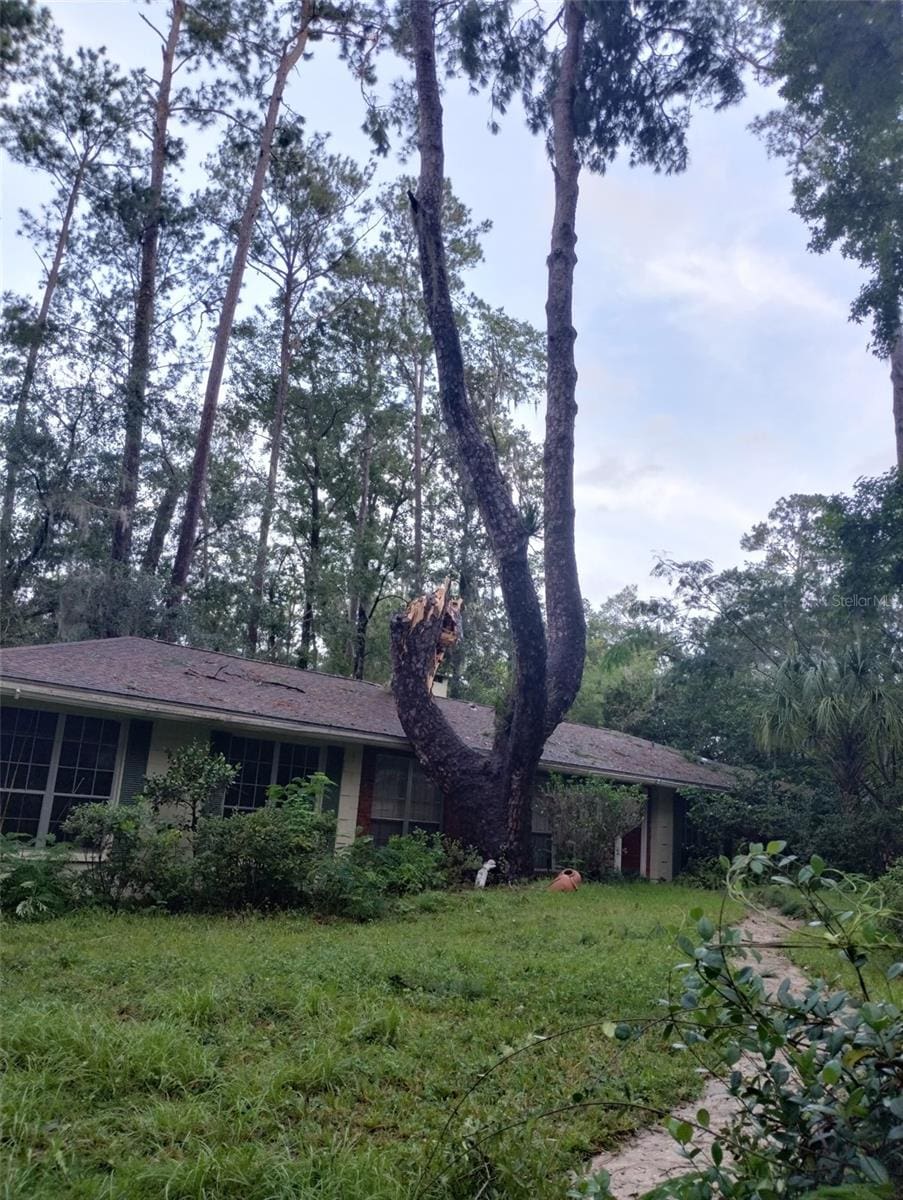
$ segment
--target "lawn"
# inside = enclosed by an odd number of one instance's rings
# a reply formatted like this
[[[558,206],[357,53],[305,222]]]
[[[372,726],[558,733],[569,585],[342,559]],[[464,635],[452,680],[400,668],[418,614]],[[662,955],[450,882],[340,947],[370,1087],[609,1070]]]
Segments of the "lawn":
[[[428,1156],[458,1100],[499,1057],[535,1038],[583,1023],[653,1014],[675,961],[675,931],[695,904],[715,916],[718,897],[675,886],[586,886],[576,895],[551,894],[539,887],[418,898],[403,914],[372,925],[320,924],[301,916],[220,918],[87,914],[40,924],[7,923],[4,931],[6,1080],[4,1197],[79,1200],[400,1200],[473,1197],[488,1179],[485,1195],[536,1200],[565,1194],[565,1174],[643,1118],[594,1102],[622,1098],[628,1082],[633,1101],[663,1107],[695,1094],[699,1085],[692,1062],[655,1041],[624,1044],[607,1039],[597,1025],[541,1042],[494,1071],[463,1101],[428,1168]],[[555,1115],[534,1115],[569,1103],[576,1092],[593,1104]],[[479,1148],[461,1159],[464,1135],[478,1130]]]

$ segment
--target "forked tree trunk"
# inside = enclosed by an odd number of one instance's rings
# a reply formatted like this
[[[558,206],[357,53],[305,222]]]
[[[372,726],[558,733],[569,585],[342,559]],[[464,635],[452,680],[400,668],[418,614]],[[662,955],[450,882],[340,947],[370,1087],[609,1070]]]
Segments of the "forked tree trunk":
[[[275,505],[281,447],[292,357],[292,341],[291,336],[294,284],[293,278],[290,273],[285,282],[282,299],[282,321],[279,374],[277,384],[273,419],[271,427],[271,440],[268,477],[261,515],[253,575],[251,605],[246,637],[246,647],[252,658],[257,652],[270,530]]]
[[[508,875],[525,875],[532,868],[531,837],[532,792],[544,741],[566,711],[580,683],[585,643],[585,629],[574,554],[572,479],[575,372],[571,308],[578,167],[575,152],[574,105],[585,18],[581,0],[565,3],[566,40],[553,105],[556,207],[549,262],[547,440],[545,455],[546,595],[550,607],[549,654],[541,610],[528,561],[529,534],[502,475],[494,449],[482,435],[467,393],[461,344],[451,301],[441,223],[444,160],[442,110],[437,76],[432,9],[428,3],[415,3],[411,9],[419,125],[420,176],[413,208],[426,313],[435,349],[441,409],[457,452],[460,470],[469,478],[498,569],[513,646],[513,685],[503,717],[498,718],[490,755],[477,754],[461,740],[432,701],[429,688],[443,626],[448,616],[448,595],[443,588],[394,617],[391,626],[393,685],[400,720],[422,764],[466,825],[461,834],[485,854],[504,859]]]
[[[246,204],[240,221],[236,248],[217,329],[205,393],[195,451],[161,634],[168,638],[174,634],[195,550],[197,530],[204,493],[219,395],[235,316],[256,219],[263,192],[282,100],[289,74],[301,57],[307,44],[313,12],[313,0],[304,0],[298,28],[292,40],[284,47],[275,75],[260,142],[259,154]]]
[[[891,361],[891,376],[893,391],[893,411],[895,434],[896,458],[898,470],[903,471],[903,328],[900,329],[894,346]]]
[[[24,460],[24,442],[30,396],[45,335],[51,306],[57,286],[70,234],[72,222],[88,165],[87,156],[81,162],[73,179],[57,238],[54,253],[43,294],[34,333],[28,353],[16,404],[16,409],[7,449],[7,466],[2,509],[0,513],[0,550],[7,573],[12,565],[12,550],[11,539],[19,472]]]
[[[110,558],[112,567],[128,568],[131,556],[135,510],[137,499],[147,390],[150,367],[164,179],[167,159],[168,124],[171,110],[171,92],[176,52],[187,5],[185,0],[173,0],[169,33],[163,48],[161,75],[155,104],[147,217],[142,233],[139,275],[134,317],[134,329],[131,362],[125,386],[124,433],[116,514],[114,520]]]

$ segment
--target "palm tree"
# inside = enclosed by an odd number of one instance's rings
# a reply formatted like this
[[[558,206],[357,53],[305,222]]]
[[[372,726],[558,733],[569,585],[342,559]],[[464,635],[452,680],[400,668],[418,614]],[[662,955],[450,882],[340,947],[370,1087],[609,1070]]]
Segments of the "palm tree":
[[[814,658],[797,656],[786,659],[777,670],[774,686],[761,719],[759,740],[765,750],[809,751],[828,764],[848,812],[866,803],[885,808],[900,801],[899,787],[903,779],[903,674],[899,665],[856,642],[837,654],[823,653]]]

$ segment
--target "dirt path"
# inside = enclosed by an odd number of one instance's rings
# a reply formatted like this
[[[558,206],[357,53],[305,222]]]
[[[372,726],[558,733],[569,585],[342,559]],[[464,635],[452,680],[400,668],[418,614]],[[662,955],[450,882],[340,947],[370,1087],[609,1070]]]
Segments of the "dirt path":
[[[591,1161],[591,1171],[607,1170],[611,1177],[611,1192],[619,1200],[633,1200],[670,1177],[686,1172],[688,1168],[687,1160],[680,1157],[677,1143],[662,1126],[652,1126],[635,1135],[615,1151],[598,1155]],[[709,1111],[713,1130],[725,1125],[734,1111],[734,1104],[724,1083],[711,1079],[702,1096],[674,1111],[673,1115],[679,1119],[694,1120],[699,1107],[704,1107]],[[775,989],[783,978],[789,978],[793,992],[806,988],[808,982],[803,973],[780,951],[764,948],[759,950],[761,963],[750,960],[768,984],[773,980]],[[745,939],[756,944],[786,940],[788,928],[761,914],[750,914],[741,924]],[[696,1145],[705,1145],[704,1139],[697,1139]]]

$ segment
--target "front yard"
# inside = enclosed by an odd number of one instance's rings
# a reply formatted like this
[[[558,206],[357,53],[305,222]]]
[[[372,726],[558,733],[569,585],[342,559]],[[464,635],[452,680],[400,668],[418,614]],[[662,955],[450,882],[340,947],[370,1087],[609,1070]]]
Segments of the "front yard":
[[[673,886],[589,886],[572,896],[534,888],[418,898],[404,915],[370,925],[320,924],[301,916],[221,918],[85,915],[39,924],[6,923],[3,1037],[9,1068],[4,1089],[4,1197],[26,1200],[414,1200],[484,1196],[539,1199],[564,1196],[565,1175],[642,1118],[587,1102],[622,1098],[626,1081],[635,1102],[667,1107],[698,1090],[692,1062],[651,1040],[645,1045],[617,1043],[592,1026],[537,1045],[496,1070],[466,1098],[424,1177],[428,1154],[456,1102],[499,1057],[533,1038],[584,1023],[653,1014],[679,952],[675,932],[695,904],[714,916],[718,898]],[[581,1092],[585,1107],[516,1124],[530,1115],[567,1104]],[[466,1132],[482,1140],[461,1158]],[[492,1137],[491,1128],[515,1125]]]

